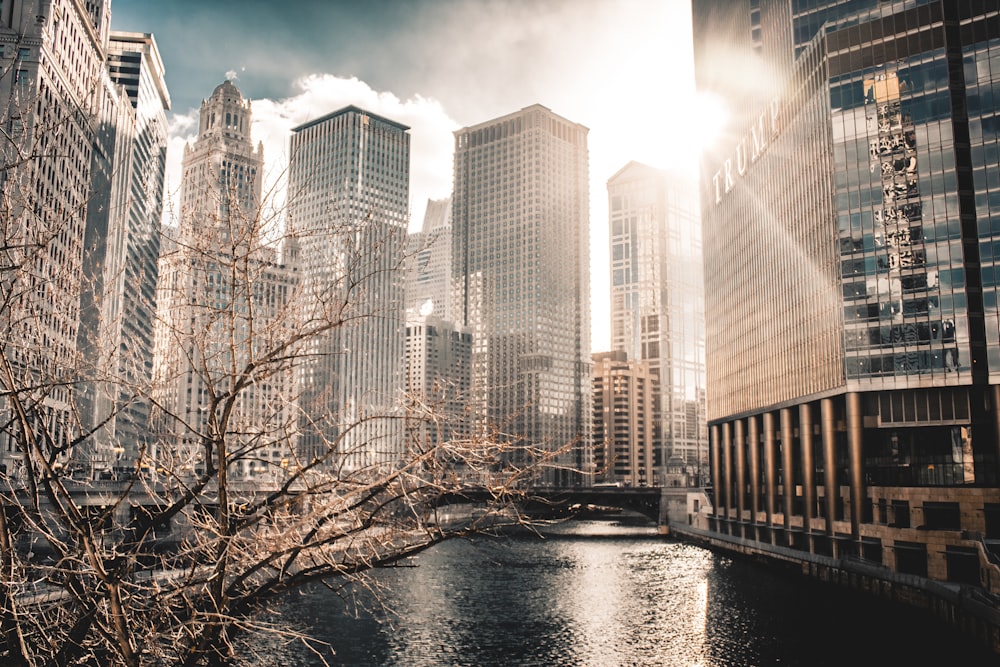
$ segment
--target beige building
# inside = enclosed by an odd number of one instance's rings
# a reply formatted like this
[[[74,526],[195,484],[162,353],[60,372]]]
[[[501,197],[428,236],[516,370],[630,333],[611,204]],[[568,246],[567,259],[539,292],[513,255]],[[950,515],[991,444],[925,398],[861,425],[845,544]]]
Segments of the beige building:
[[[251,106],[230,80],[218,86],[210,98],[202,103],[198,139],[184,150],[179,227],[164,231],[170,242],[161,255],[155,366],[159,432],[158,463],[182,472],[202,472],[201,439],[211,434],[224,409],[218,398],[225,398],[245,368],[287,335],[291,321],[285,309],[295,285],[295,276],[278,263],[277,251],[263,240],[260,219],[262,148],[253,146],[250,136]],[[291,463],[295,453],[292,369],[258,364],[248,386],[240,389],[226,430],[233,439],[230,450],[243,452],[232,469],[238,476],[266,476]]]
[[[5,219],[2,263],[5,268],[1,300],[6,305],[0,323],[3,351],[13,372],[13,383],[2,391],[30,385],[32,392],[22,395],[40,433],[53,448],[62,448],[93,427],[93,393],[80,382],[106,370],[105,357],[93,346],[96,328],[82,322],[84,308],[92,314],[105,310],[124,294],[108,281],[114,268],[127,263],[119,244],[127,235],[127,173],[134,167],[131,136],[136,118],[134,109],[106,65],[109,52],[110,1],[16,0],[0,4],[0,115],[5,131],[0,147],[0,205]],[[59,458],[78,476],[95,475],[95,461],[103,457],[94,438],[88,438]],[[16,431],[0,433],[0,473],[16,473],[20,465]],[[141,332],[133,330],[124,336],[139,355],[132,360],[141,366],[148,363],[148,347],[142,353]],[[155,164],[149,188],[156,187]],[[113,449],[116,443],[105,441],[104,450]]]
[[[663,462],[658,458],[661,454],[660,388],[658,374],[648,360],[629,360],[624,350],[594,354],[593,398],[594,414],[594,445],[595,483],[616,483],[626,486],[663,486]]]

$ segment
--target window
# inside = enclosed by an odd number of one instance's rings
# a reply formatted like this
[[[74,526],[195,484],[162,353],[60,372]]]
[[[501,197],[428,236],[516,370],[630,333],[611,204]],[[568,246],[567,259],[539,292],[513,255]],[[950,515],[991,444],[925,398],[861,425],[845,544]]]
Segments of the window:
[[[923,528],[938,530],[961,530],[961,517],[959,503],[955,502],[926,502],[923,504],[924,518]]]
[[[900,528],[910,528],[910,511],[909,502],[904,500],[893,500],[891,504],[892,508],[891,520],[889,526]]]
[[[926,545],[920,543],[897,541],[893,546],[895,552],[896,568],[900,573],[909,574],[925,577],[927,576],[927,556]]]

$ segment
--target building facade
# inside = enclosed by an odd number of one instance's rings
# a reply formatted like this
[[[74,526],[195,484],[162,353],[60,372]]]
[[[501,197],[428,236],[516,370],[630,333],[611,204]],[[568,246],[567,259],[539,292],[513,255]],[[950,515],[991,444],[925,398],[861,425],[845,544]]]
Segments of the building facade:
[[[68,0],[45,2],[23,0],[0,5],[0,110],[6,133],[0,145],[0,207],[3,213],[3,279],[2,349],[12,372],[3,392],[14,392],[31,415],[31,427],[53,451],[63,450],[58,464],[72,466],[75,474],[86,475],[94,453],[89,442],[70,451],[67,446],[87,430],[90,422],[79,414],[80,380],[91,375],[93,358],[80,358],[81,306],[85,291],[95,289],[91,274],[83,278],[91,243],[104,253],[106,237],[87,229],[97,220],[98,199],[109,206],[120,191],[112,192],[113,180],[124,165],[124,153],[116,147],[118,124],[125,121],[126,107],[113,87],[105,66],[110,18],[109,2],[97,2],[86,5]],[[24,440],[14,421],[0,436],[0,472],[16,473],[21,464],[18,442]],[[113,212],[105,209],[103,218],[106,225]]]
[[[409,437],[415,437],[424,445],[435,446],[449,442],[468,441],[471,431],[467,409],[471,378],[472,337],[468,332],[450,322],[432,314],[424,315],[410,313],[407,318],[405,363]]]
[[[704,351],[705,339],[700,216],[695,175],[680,171],[667,172],[632,161],[608,180],[611,295],[611,348],[627,352],[629,359],[647,361],[660,378],[662,427],[662,438],[652,464],[658,471],[650,483],[661,484],[668,459],[678,460],[694,480],[708,473],[708,439],[706,421]]]
[[[406,285],[407,310],[414,313],[429,312],[447,321],[452,321],[451,297],[452,293],[451,271],[452,267],[451,255],[452,233],[451,216],[452,212],[451,199],[428,200],[421,231],[410,233],[406,260],[408,265]]]
[[[293,129],[289,175],[291,234],[299,244],[299,267],[306,291],[315,296],[300,314],[310,325],[329,323],[329,329],[312,338],[307,351],[313,361],[303,367],[300,380],[303,450],[316,458],[335,451],[342,469],[352,471],[376,470],[395,464],[401,456],[405,329],[404,259],[409,211],[409,163],[410,135],[406,126],[355,107],[347,107]]]
[[[1000,397],[996,369],[1000,351],[993,255],[1000,200],[992,198],[998,168],[996,108],[990,101],[1000,85],[1000,18],[977,2],[795,2],[775,0],[716,2],[693,2],[696,79],[699,90],[722,96],[731,112],[727,125],[702,160],[701,191],[705,268],[708,400],[715,507],[708,524],[713,532],[825,556],[861,558],[899,573],[999,590],[1000,573],[989,561],[990,540],[1000,539]]]
[[[108,128],[104,151],[94,148],[93,193],[89,206],[84,273],[90,278],[84,292],[79,348],[108,377],[98,376],[87,387],[81,413],[87,429],[97,429],[93,438],[94,464],[99,474],[134,469],[137,454],[148,442],[150,408],[149,393],[152,377],[155,307],[167,141],[166,111],[171,106],[162,63],[152,34],[111,32],[108,49],[109,86],[106,107],[113,122],[101,125]]]
[[[659,373],[649,360],[630,360],[625,350],[594,354],[593,398],[594,418],[594,454],[595,482],[620,484],[626,486],[654,486],[663,484],[663,465],[659,461],[662,435]]]
[[[468,327],[473,336],[472,410],[482,418],[482,428],[558,455],[537,482],[554,485],[572,485],[587,481],[592,471],[591,446],[591,370],[589,283],[589,208],[587,128],[566,120],[537,104],[514,113],[455,132],[455,182],[452,200],[454,308],[456,322]]]
[[[155,365],[158,439],[154,452],[156,463],[178,475],[204,473],[207,464],[202,458],[204,440],[226,436],[234,462],[230,474],[249,477],[277,474],[296,455],[293,377],[290,367],[261,362],[267,353],[289,336],[290,323],[286,307],[296,283],[295,273],[279,264],[276,250],[263,238],[261,208],[262,147],[251,142],[252,107],[231,81],[225,81],[201,105],[198,138],[185,147],[180,195],[181,207],[178,227],[165,229],[165,247],[160,260]],[[235,394],[231,411],[225,402]]]

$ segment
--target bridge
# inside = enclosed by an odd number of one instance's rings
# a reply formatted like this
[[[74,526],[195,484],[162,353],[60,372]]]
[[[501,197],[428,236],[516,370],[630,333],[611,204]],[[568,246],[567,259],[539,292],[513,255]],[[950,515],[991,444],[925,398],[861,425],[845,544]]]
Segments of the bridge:
[[[506,493],[499,499],[511,501],[520,506],[526,514],[543,516],[568,516],[585,507],[616,508],[637,512],[660,524],[666,523],[666,512],[665,497],[660,487],[616,487],[598,486],[594,487],[538,487],[514,493]],[[496,500],[495,492],[481,487],[469,487],[442,497],[439,501],[439,505],[487,503]]]

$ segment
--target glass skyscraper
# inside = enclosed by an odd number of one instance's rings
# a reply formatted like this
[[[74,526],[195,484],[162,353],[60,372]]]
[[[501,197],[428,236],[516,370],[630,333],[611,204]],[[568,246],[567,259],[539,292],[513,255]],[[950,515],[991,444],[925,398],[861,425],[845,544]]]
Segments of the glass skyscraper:
[[[680,171],[668,172],[632,161],[608,180],[611,272],[611,348],[625,351],[631,361],[647,361],[658,378],[661,395],[659,448],[650,464],[656,468],[656,478],[648,477],[658,485],[664,483],[664,472],[670,458],[694,479],[708,472],[708,438],[705,424],[704,311],[701,240],[695,175]]]
[[[452,208],[450,198],[428,201],[421,231],[408,234],[406,298],[407,310],[414,313],[429,312],[442,319],[452,322],[451,294],[452,246],[451,220]]]
[[[707,525],[713,532],[826,556],[861,558],[905,574],[978,586],[992,567],[986,556],[992,539],[1000,539],[1000,323],[993,249],[1000,236],[1000,190],[995,99],[1000,92],[1000,17],[983,2],[943,1],[694,0],[693,4],[696,80],[699,92],[719,95],[730,117],[701,162],[701,190],[705,269],[708,397],[715,507]]]
[[[560,117],[539,104],[456,132],[452,228],[452,279],[457,287],[451,310],[457,323],[470,328],[473,337],[471,407],[486,428],[516,442],[547,452],[560,452],[535,482],[554,485],[573,485],[589,478],[591,471],[591,362],[589,288],[589,206],[587,128]]]

